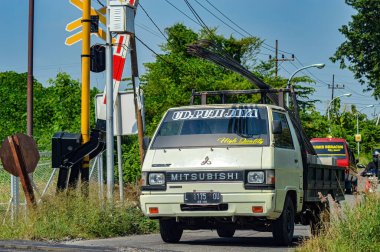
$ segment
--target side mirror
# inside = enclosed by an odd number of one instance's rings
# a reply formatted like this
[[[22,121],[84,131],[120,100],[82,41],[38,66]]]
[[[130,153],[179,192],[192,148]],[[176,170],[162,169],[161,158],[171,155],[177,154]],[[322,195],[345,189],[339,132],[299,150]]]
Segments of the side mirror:
[[[356,167],[360,169],[364,169],[365,167],[365,165],[358,163],[357,162]]]
[[[150,137],[144,137],[143,140],[143,149],[146,151],[148,149],[151,139]]]
[[[273,120],[272,129],[273,134],[281,134],[282,132],[282,124],[280,120]]]

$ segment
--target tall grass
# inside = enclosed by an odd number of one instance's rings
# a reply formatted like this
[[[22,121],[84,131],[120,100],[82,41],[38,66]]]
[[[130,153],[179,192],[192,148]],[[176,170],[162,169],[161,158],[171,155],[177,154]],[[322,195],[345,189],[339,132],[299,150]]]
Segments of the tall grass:
[[[374,195],[366,195],[364,201],[360,203],[354,208],[345,208],[340,216],[329,225],[325,232],[318,236],[305,241],[301,247],[296,250],[299,251],[356,251],[366,251],[380,251],[380,200],[378,196]]]
[[[61,240],[83,238],[102,238],[135,234],[141,234],[155,232],[158,228],[156,222],[150,220],[143,215],[137,206],[137,202],[131,198],[124,204],[119,203],[107,204],[100,201],[98,195],[90,192],[90,197],[82,196],[80,192],[75,192],[68,195],[64,193],[44,199],[35,209],[31,209],[25,214],[18,216],[17,220],[12,221],[10,218],[6,218],[0,227],[0,239],[23,239],[46,240]]]

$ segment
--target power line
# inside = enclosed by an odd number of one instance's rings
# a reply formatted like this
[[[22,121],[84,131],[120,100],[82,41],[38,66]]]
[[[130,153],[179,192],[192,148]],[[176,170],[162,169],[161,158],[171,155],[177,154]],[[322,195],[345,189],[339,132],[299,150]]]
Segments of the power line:
[[[167,41],[167,38],[160,28],[158,26],[153,20],[147,12],[143,7],[140,2],[139,4],[138,4],[146,15],[154,25],[157,29],[163,36]]]
[[[252,34],[251,34],[247,31],[237,24],[223,13],[220,10],[207,0],[205,1],[210,5],[218,12],[229,21],[232,23],[241,30],[247,34],[247,35],[252,36]]]
[[[194,1],[209,13],[220,21],[224,24],[230,28],[234,31],[241,35],[243,37],[245,37],[245,35],[240,32],[225,22],[217,16],[206,7],[203,5],[197,0]]]
[[[105,6],[104,4],[99,1],[101,0],[97,0],[97,1],[102,7],[106,7]]]
[[[231,29],[243,37],[245,37],[247,36],[243,34],[234,28],[217,16],[211,11],[206,7],[203,5],[197,0],[195,0],[197,3],[199,5],[213,16],[224,24]],[[222,13],[217,9],[217,11],[223,15],[225,17],[239,28],[241,29],[243,29],[234,22]],[[261,47],[268,50],[272,52],[272,50],[267,48],[261,44]],[[270,56],[271,56],[271,54],[261,53],[257,53],[260,54]],[[248,35],[249,36],[254,37],[253,35],[245,31]],[[212,5],[215,9],[216,7]],[[208,2],[210,5],[212,4]],[[262,43],[264,43],[263,40]]]
[[[233,21],[228,17],[214,5],[207,0],[205,1],[210,5],[218,12],[229,21],[235,25],[238,28],[244,32],[249,36],[254,37],[251,33],[247,31]],[[263,43],[262,47],[267,50],[273,52],[277,49],[271,45],[268,44],[263,41],[262,43]],[[289,52],[281,50],[277,50],[279,51],[288,54],[294,54]],[[195,1],[199,2],[197,0]],[[240,33],[238,32],[240,34],[242,33]],[[237,32],[236,30],[235,31]],[[265,47],[266,46],[268,47]]]
[[[307,71],[314,79],[323,84],[328,85],[331,83],[328,83],[322,80],[317,77],[311,72],[310,73],[309,69],[305,69],[305,71]],[[303,68],[304,66],[297,57],[295,57],[296,60]],[[292,61],[291,63],[293,64]]]
[[[139,27],[144,30],[159,38],[162,38],[162,36],[161,36],[157,33],[156,33],[148,28],[148,27],[135,23],[136,26]]]
[[[177,7],[167,0],[164,1],[166,2],[174,8],[181,13],[186,17],[192,21],[196,24],[202,27],[203,26],[192,18],[182,11]]]
[[[205,23],[198,14],[188,1],[189,0],[184,0],[186,4],[194,16],[198,21],[199,23],[203,28],[204,29],[211,35],[212,33],[211,31]]]
[[[153,53],[159,58],[161,59],[169,65],[174,67],[172,68],[178,69],[177,66],[176,66],[172,63],[163,58],[162,56],[157,53],[145,43],[135,35],[135,38],[143,45],[149,50]]]

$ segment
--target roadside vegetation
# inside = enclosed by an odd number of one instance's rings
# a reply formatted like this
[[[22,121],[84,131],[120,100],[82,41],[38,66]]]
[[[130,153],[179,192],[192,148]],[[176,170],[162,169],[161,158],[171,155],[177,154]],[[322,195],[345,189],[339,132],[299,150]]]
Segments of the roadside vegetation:
[[[25,215],[25,211],[20,211],[20,215],[15,220],[5,217],[0,224],[0,239],[22,239],[41,240],[56,241],[72,239],[79,239],[102,238],[121,236],[136,234],[143,234],[155,232],[158,230],[157,222],[150,220],[144,216],[139,208],[135,195],[129,195],[124,203],[116,202],[112,204],[107,204],[100,200],[96,190],[92,190],[89,197],[83,196],[78,189],[68,194],[64,193],[46,198],[34,209],[29,209]],[[96,186],[91,185],[91,189]]]
[[[359,252],[376,251],[380,251],[380,200],[379,196],[375,196],[371,194],[365,196],[364,201],[359,203],[353,208],[344,208],[341,214],[331,222],[319,236],[312,237],[304,242],[297,250],[298,252],[309,251],[355,251]]]

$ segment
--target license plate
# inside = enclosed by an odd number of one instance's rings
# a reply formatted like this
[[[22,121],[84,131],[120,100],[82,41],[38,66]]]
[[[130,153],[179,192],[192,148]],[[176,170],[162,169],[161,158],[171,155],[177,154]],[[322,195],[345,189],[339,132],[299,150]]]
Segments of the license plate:
[[[184,203],[191,204],[217,204],[222,202],[222,197],[220,193],[218,192],[188,192],[190,193],[185,193],[184,198]]]

